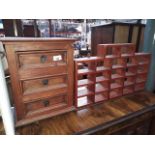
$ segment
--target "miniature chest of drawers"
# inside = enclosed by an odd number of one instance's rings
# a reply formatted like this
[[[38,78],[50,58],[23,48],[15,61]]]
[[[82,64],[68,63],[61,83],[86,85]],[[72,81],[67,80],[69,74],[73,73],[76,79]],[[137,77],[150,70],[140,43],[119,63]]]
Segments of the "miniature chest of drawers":
[[[46,38],[6,38],[1,40],[5,48],[6,53],[10,72],[12,89],[13,97],[15,105],[16,117],[16,125],[19,126],[56,115],[73,110],[74,110],[73,101],[73,50],[72,45],[75,40],[74,39]]]

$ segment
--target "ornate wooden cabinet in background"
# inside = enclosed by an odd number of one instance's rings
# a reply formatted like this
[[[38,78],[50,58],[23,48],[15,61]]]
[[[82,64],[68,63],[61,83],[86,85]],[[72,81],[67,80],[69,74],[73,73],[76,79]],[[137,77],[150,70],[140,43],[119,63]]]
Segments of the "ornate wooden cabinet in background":
[[[53,39],[37,38],[6,38],[1,40],[4,45],[6,51],[9,67],[11,78],[13,96],[15,105],[17,126],[29,123],[59,114],[70,111],[74,109],[73,102],[73,52],[72,45],[75,40],[73,39],[61,39],[57,38]]]

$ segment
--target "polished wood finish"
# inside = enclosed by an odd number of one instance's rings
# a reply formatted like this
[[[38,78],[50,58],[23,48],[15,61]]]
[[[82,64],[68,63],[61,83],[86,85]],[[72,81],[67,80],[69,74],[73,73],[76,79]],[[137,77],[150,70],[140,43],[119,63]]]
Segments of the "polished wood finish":
[[[38,120],[53,116],[59,114],[73,110],[74,110],[73,91],[73,57],[73,50],[72,45],[75,40],[73,39],[63,39],[58,38],[54,39],[48,38],[4,38],[0,39],[3,43],[5,47],[8,61],[11,79],[12,89],[15,106],[16,112],[16,125],[18,126]]]
[[[31,124],[16,128],[16,134],[29,135],[36,135],[34,134],[46,135],[59,134],[57,135],[76,134],[155,134],[155,94],[146,91],[142,91],[131,95],[125,96],[115,99],[110,100],[100,104],[76,111],[74,111],[44,120],[35,122]],[[0,134],[4,134],[3,128],[0,122],[1,129]]]

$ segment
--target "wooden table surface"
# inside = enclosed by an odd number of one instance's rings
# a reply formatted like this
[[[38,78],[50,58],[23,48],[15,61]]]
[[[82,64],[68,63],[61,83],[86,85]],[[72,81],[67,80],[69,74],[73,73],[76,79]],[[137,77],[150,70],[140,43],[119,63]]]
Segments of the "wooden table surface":
[[[112,125],[113,124],[132,118],[144,113],[145,112],[155,110],[155,94],[149,92],[143,91],[134,94],[107,101],[103,103],[95,105],[95,106],[85,108],[78,111],[75,111],[71,112],[44,120],[36,122],[32,124],[16,128],[16,134],[32,135],[36,134],[47,135],[64,134],[62,135],[71,134],[90,134],[96,130],[97,131],[101,129],[105,129]],[[0,123],[0,126],[1,134],[3,133],[2,130],[3,130],[2,123]]]

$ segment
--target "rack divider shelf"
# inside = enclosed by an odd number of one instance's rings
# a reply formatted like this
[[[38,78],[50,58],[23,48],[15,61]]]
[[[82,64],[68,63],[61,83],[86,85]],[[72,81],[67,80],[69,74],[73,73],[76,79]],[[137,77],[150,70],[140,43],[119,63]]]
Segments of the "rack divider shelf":
[[[78,84],[79,88],[80,86],[84,86],[94,84],[94,82],[88,79],[84,79],[82,80],[78,80]]]

